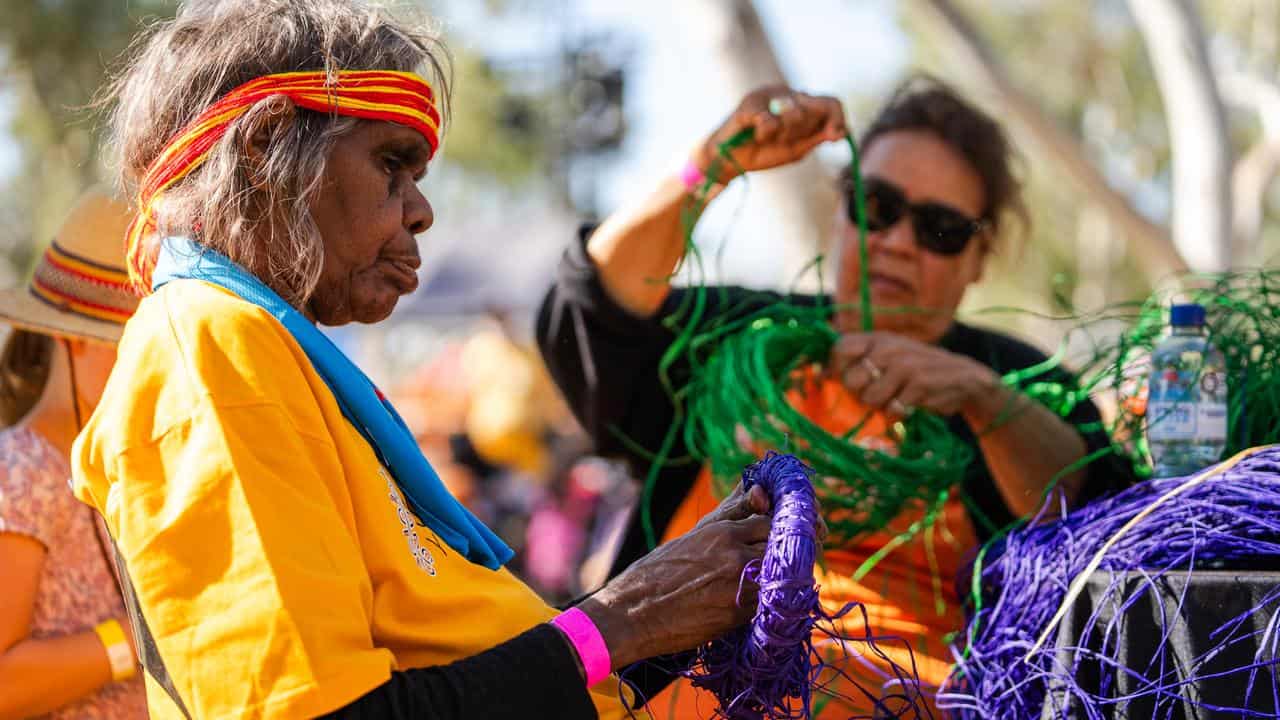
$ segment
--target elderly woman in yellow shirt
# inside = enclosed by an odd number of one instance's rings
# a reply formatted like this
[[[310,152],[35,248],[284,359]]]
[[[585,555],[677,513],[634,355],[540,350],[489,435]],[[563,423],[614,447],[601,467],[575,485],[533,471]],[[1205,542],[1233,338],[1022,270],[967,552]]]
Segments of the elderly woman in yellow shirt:
[[[619,718],[628,699],[612,671],[644,658],[691,648],[745,621],[751,613],[737,602],[741,569],[761,553],[770,523],[763,494],[736,495],[691,533],[662,547],[578,606],[559,614],[502,567],[512,552],[447,493],[394,410],[316,326],[380,322],[417,283],[417,235],[431,227],[434,211],[417,186],[439,142],[447,93],[438,42],[418,27],[351,0],[226,0],[190,4],[144,39],[114,89],[113,132],[126,186],[137,190],[137,215],[128,237],[131,277],[145,297],[124,332],[114,373],[73,452],[75,493],[103,513],[124,573],[154,717],[221,718]]]

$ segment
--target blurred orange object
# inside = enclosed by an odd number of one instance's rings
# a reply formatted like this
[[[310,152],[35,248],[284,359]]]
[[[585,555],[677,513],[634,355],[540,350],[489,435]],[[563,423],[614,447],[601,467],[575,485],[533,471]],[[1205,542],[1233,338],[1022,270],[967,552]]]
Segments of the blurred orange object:
[[[491,464],[511,467],[539,479],[548,472],[549,455],[545,437],[552,424],[551,410],[558,396],[534,349],[517,345],[499,331],[491,330],[472,335],[461,350],[462,367],[472,394],[465,422],[465,430],[478,454]]]

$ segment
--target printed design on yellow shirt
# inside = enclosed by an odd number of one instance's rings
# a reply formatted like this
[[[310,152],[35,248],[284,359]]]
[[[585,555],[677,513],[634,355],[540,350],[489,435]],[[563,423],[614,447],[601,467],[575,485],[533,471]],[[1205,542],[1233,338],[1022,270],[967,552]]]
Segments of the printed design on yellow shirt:
[[[429,550],[424,546],[417,530],[419,524],[416,518],[408,508],[393,478],[385,468],[379,466],[378,472],[387,485],[389,497],[395,506],[398,518],[402,527],[402,533],[406,538],[410,552],[414,558],[418,567],[430,576],[436,576],[435,561]]]

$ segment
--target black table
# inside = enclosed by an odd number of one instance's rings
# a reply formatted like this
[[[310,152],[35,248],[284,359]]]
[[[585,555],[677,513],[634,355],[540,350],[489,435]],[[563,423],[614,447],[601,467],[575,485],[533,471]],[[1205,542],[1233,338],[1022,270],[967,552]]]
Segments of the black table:
[[[1109,572],[1097,571],[1060,625],[1057,659],[1063,668],[1072,668],[1078,686],[1106,698],[1092,714],[1062,686],[1050,687],[1041,719],[1075,718],[1205,720],[1212,718],[1280,717],[1280,675],[1276,672],[1280,657],[1280,620],[1280,571],[1229,570],[1171,571],[1155,581],[1126,609],[1122,604],[1151,581],[1134,571],[1119,578],[1120,592],[1110,592],[1113,580]],[[1245,697],[1250,678],[1246,668],[1259,660],[1268,664],[1254,673],[1252,691]],[[1167,645],[1163,667],[1153,665],[1153,657],[1162,640]],[[1160,696],[1134,694],[1160,684],[1170,689]],[[1099,655],[1118,661],[1122,667],[1100,661]],[[1240,709],[1231,711],[1209,709],[1205,705]],[[1255,607],[1259,608],[1251,617],[1240,619]],[[1108,633],[1108,623],[1117,618]]]

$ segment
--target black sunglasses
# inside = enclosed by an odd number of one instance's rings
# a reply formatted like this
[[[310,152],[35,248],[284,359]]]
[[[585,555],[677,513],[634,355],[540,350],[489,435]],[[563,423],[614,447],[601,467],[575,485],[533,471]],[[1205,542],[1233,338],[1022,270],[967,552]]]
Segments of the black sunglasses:
[[[919,247],[934,253],[949,256],[962,253],[971,238],[987,226],[987,221],[969,217],[960,211],[943,204],[931,202],[910,203],[901,189],[892,183],[873,177],[864,178],[868,231],[875,232],[886,230],[910,214]],[[856,225],[858,221],[854,184],[850,181],[844,184],[846,210],[850,221]]]

